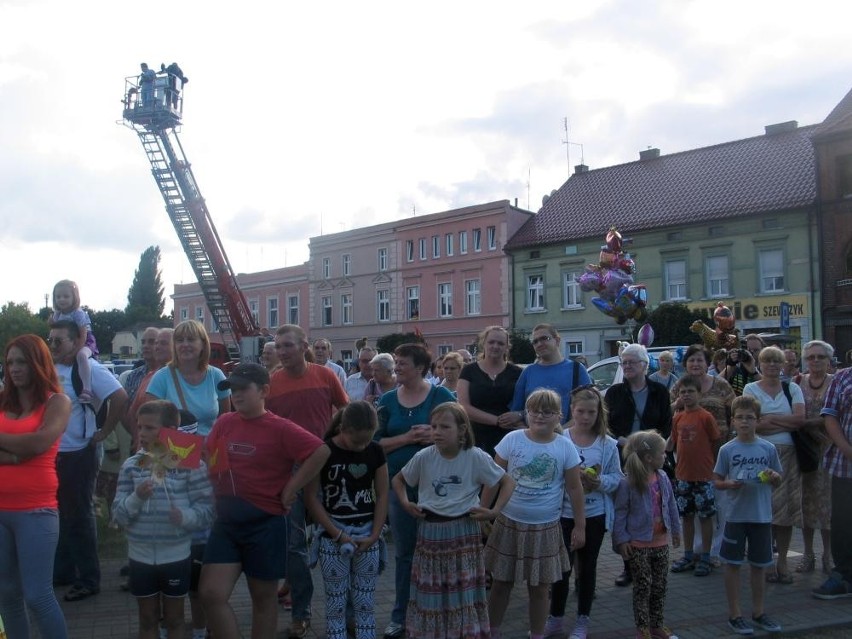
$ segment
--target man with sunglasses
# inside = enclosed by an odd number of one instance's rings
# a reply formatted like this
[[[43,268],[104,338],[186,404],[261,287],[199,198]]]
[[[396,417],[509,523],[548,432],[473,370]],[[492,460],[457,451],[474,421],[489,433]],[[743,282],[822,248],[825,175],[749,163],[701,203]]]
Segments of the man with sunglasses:
[[[86,406],[80,402],[74,387],[73,373],[76,354],[85,343],[85,335],[75,323],[70,321],[60,321],[52,324],[47,341],[65,394],[72,400],[71,418],[60,441],[56,464],[59,484],[57,495],[59,510],[60,530],[54,569],[54,582],[56,586],[71,585],[64,597],[66,601],[77,601],[99,593],[100,586],[100,566],[97,551],[97,537],[93,504],[93,496],[99,464],[97,445],[114,430],[124,412],[127,395],[115,376],[94,359],[90,362],[93,403]],[[97,429],[96,414],[103,402],[108,402],[106,417],[101,430]]]

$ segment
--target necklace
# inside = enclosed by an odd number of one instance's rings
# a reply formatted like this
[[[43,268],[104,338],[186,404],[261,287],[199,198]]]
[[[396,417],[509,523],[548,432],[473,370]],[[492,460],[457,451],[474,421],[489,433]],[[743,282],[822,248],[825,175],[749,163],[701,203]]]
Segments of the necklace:
[[[827,378],[827,376],[823,376],[822,382],[819,385],[815,386],[811,383],[811,377],[812,377],[809,373],[808,378],[808,383],[809,387],[813,390],[817,390],[821,389],[824,385]]]

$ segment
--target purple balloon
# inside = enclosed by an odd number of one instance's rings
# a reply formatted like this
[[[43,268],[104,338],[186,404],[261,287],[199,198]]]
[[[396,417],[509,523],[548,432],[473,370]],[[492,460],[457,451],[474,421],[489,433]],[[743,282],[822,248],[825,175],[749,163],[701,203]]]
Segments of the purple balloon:
[[[600,272],[590,271],[585,271],[577,280],[581,289],[585,292],[599,291],[602,286],[602,278]]]
[[[603,288],[601,291],[601,296],[611,301],[614,301],[622,287],[627,285],[632,284],[633,280],[631,276],[620,270],[616,269],[606,270],[602,280]]]
[[[637,340],[639,344],[648,347],[653,343],[655,335],[652,326],[647,323],[642,325],[638,332]]]

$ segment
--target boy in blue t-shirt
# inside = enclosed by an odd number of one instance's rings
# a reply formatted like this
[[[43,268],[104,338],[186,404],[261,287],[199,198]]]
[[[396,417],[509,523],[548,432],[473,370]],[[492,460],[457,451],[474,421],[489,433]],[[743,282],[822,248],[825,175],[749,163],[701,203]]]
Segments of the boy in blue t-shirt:
[[[748,560],[751,565],[752,609],[752,623],[769,632],[780,632],[782,627],[764,612],[764,569],[773,565],[771,525],[772,517],[771,495],[773,487],[781,483],[781,465],[775,446],[756,436],[756,428],[760,415],[760,402],[750,395],[735,398],[732,404],[732,422],[737,437],[721,447],[713,474],[716,489],[729,491],[729,508],[720,555],[725,562],[725,585],[730,614],[728,624],[736,634],[751,635],[755,631],[742,617],[739,600],[740,588],[740,566],[744,561],[748,544]]]

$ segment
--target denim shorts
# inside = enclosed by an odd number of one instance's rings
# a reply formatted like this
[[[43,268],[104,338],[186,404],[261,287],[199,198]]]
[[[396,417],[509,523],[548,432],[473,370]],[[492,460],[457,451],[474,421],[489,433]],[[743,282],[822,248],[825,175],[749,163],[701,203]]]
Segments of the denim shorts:
[[[768,567],[773,565],[771,524],[767,523],[735,522],[726,522],[719,556],[728,563],[735,564],[742,564],[746,555],[746,545],[749,564],[759,567]]]
[[[132,595],[139,598],[146,598],[161,594],[165,596],[178,598],[186,596],[189,590],[191,566],[191,561],[188,556],[186,559],[177,562],[155,565],[140,562],[130,559],[129,564],[129,590]]]

